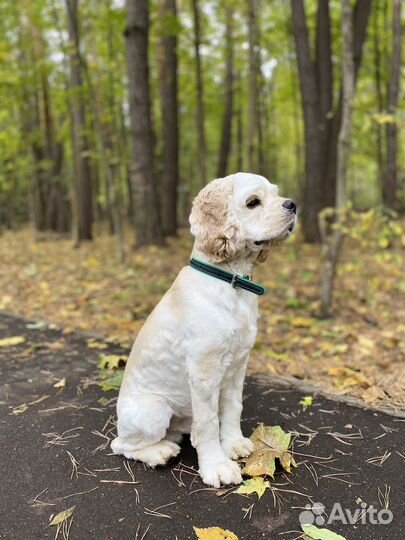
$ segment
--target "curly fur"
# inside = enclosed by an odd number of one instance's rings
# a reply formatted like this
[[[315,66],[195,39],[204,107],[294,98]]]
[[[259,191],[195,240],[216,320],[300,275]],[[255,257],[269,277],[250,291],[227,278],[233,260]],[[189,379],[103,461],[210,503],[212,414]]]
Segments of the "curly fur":
[[[258,312],[257,296],[187,267],[181,270],[174,283],[148,318],[136,339],[127,364],[117,404],[117,437],[111,444],[113,452],[145,463],[153,467],[164,464],[180,451],[179,443],[183,433],[190,433],[192,443],[197,450],[200,475],[206,484],[217,487],[221,484],[240,483],[241,475],[236,459],[248,456],[252,449],[252,442],[243,436],[240,425],[243,384],[249,353],[255,341]],[[196,196],[190,218],[191,231],[195,238],[193,256],[239,274],[250,274],[255,263],[265,259],[270,248],[276,240],[285,238],[293,227],[295,217],[282,206],[284,199],[278,196],[277,189],[262,177],[245,173],[237,174],[211,182]],[[246,203],[253,195],[261,201],[256,209],[249,209]]]

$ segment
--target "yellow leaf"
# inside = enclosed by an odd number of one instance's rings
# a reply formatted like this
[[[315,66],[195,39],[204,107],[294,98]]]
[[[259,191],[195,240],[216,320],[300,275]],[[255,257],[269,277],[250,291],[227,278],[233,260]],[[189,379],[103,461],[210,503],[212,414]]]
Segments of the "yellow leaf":
[[[0,347],[6,347],[18,345],[25,342],[25,337],[21,336],[14,336],[12,337],[0,339]]]
[[[62,388],[66,387],[66,378],[63,378],[59,380],[53,385],[56,388]]]
[[[313,397],[311,396],[304,396],[299,402],[300,405],[302,405],[304,411],[313,404]]]
[[[292,327],[293,326],[299,328],[308,328],[314,325],[314,320],[309,318],[301,317],[296,317],[291,320]]]
[[[278,458],[282,467],[290,473],[291,465],[296,466],[293,456],[288,450],[291,440],[291,433],[285,433],[280,426],[266,426],[261,423],[254,431],[250,437],[254,445],[254,450],[247,460],[243,469],[242,474],[255,477],[265,475],[273,477],[276,468],[275,459]]]
[[[371,339],[365,336],[359,335],[358,338],[358,345],[360,349],[360,350],[363,354],[368,355],[375,349],[375,342]]]
[[[239,540],[237,536],[233,532],[217,527],[199,528],[193,527],[194,530],[199,540]]]
[[[265,481],[263,477],[257,477],[246,480],[234,493],[243,494],[248,494],[257,493],[259,500],[268,487],[269,489],[271,484],[267,481]]]
[[[334,382],[335,386],[342,389],[357,385],[363,388],[367,388],[371,385],[368,379],[363,375],[361,373],[346,367],[340,366],[342,367],[331,367],[328,371],[330,375],[336,377],[336,379]]]
[[[127,358],[126,356],[120,355],[105,355],[100,358],[99,362],[99,366],[102,370],[107,368],[112,369],[117,369],[122,366],[126,364]]]
[[[94,341],[92,340],[87,342],[87,347],[91,349],[105,349],[109,346],[106,343]]]
[[[67,519],[72,515],[75,508],[75,506],[73,506],[61,512],[54,516],[52,520],[49,524],[49,526],[53,526],[58,525]]]

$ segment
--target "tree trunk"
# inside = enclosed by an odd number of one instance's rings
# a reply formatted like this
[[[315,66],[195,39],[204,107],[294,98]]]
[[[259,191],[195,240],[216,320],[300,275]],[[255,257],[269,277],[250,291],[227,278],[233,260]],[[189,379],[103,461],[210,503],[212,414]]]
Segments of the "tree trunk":
[[[260,68],[259,57],[259,37],[258,22],[259,0],[249,0],[248,5],[248,23],[249,45],[249,98],[248,137],[248,164],[249,172],[258,173],[260,164],[260,143],[259,139],[260,135],[259,83],[258,81]]]
[[[67,13],[68,17],[68,27],[70,46],[70,87],[72,91],[72,96],[71,100],[72,108],[73,151],[74,155],[76,177],[75,181],[78,215],[78,230],[76,235],[78,240],[92,240],[92,234],[93,215],[92,202],[92,193],[91,172],[88,154],[89,150],[86,134],[85,109],[85,102],[83,93],[82,72],[80,57],[80,35],[78,15],[78,0],[66,0]]]
[[[160,46],[161,57],[160,62],[160,90],[163,128],[163,184],[164,196],[162,200],[162,222],[163,230],[166,235],[176,235],[177,229],[177,211],[179,176],[179,141],[178,118],[178,105],[177,94],[178,90],[177,73],[177,29],[173,23],[177,20],[176,0],[161,0],[160,16],[163,24]],[[170,28],[169,32],[166,26]]]
[[[317,84],[319,100],[319,141],[321,152],[321,181],[324,182],[327,177],[328,171],[328,146],[330,142],[332,128],[333,108],[333,77],[332,58],[331,35],[331,26],[329,4],[329,0],[318,0],[316,35],[316,66]],[[321,198],[320,203],[321,208],[327,206],[334,206],[334,196],[335,186],[324,186],[320,193]]]
[[[235,82],[237,90],[236,101],[236,144],[237,166],[237,171],[244,171],[244,156],[243,149],[244,151],[243,115],[242,98],[241,77],[237,71],[235,79]]]
[[[293,31],[295,40],[304,116],[305,142],[305,175],[302,220],[304,236],[308,242],[319,241],[318,214],[322,208],[335,205],[338,137],[342,121],[342,93],[335,113],[332,114],[332,98],[333,80],[331,56],[331,46],[330,23],[328,0],[318,0],[316,46],[316,60],[315,65],[311,59],[309,41],[303,0],[291,0]],[[363,44],[366,36],[367,26],[371,8],[371,0],[357,0],[353,16],[353,50],[354,76],[356,81],[361,62]]]
[[[388,102],[387,113],[393,116],[393,121],[387,124],[387,161],[386,176],[384,184],[383,199],[385,206],[394,210],[398,209],[398,204],[397,191],[398,187],[397,170],[397,125],[396,112],[398,104],[401,69],[401,55],[402,51],[401,30],[401,10],[402,0],[393,0],[392,39],[392,48],[388,89]]]
[[[321,201],[322,181],[321,167],[322,159],[319,131],[319,112],[318,108],[319,98],[316,81],[316,72],[314,64],[311,59],[308,32],[303,0],[291,0],[292,19],[297,58],[304,118],[305,156],[305,180],[304,185],[302,222],[305,239],[310,242],[319,241],[318,214],[322,207]]]
[[[206,164],[206,150],[205,127],[204,97],[203,88],[203,83],[202,68],[200,52],[201,39],[200,26],[200,21],[199,4],[198,0],[192,0],[194,31],[194,44],[196,75],[197,97],[197,112],[196,116],[197,128],[197,152],[198,170],[199,184],[201,187],[205,185],[207,181]]]
[[[377,109],[379,114],[383,114],[384,108],[383,80],[382,67],[382,58],[380,40],[381,39],[379,22],[380,10],[380,0],[376,0],[376,3],[374,9],[373,29],[374,69],[375,88],[377,100]],[[376,142],[377,164],[377,182],[380,187],[381,185],[381,193],[383,192],[384,180],[384,162],[383,139],[383,130],[381,124],[377,120],[376,125]],[[383,0],[385,4],[387,0]]]
[[[342,90],[341,90],[337,107],[333,116],[328,146],[328,150],[325,154],[326,158],[326,163],[328,164],[327,171],[324,177],[324,183],[322,207],[335,207],[337,159],[337,150],[338,138],[342,122]],[[361,64],[364,41],[366,39],[368,23],[371,11],[372,0],[357,0],[353,13],[353,56],[355,84],[356,84],[359,71]]]
[[[351,0],[342,0],[342,22],[341,27],[343,39],[343,60],[342,64],[343,84],[342,123],[338,138],[337,155],[335,224],[339,227],[333,230],[330,242],[326,237],[326,229],[321,226],[321,231],[323,231],[325,264],[322,276],[321,291],[321,304],[320,311],[323,318],[331,315],[333,286],[343,238],[340,226],[343,218],[342,212],[346,203],[347,169],[350,151],[353,106],[355,87],[355,73],[353,51],[353,26]]]
[[[225,105],[222,122],[221,142],[220,147],[217,176],[219,178],[226,176],[230,151],[231,147],[232,133],[233,101],[234,92],[233,87],[234,79],[233,68],[233,11],[231,6],[227,4],[225,9],[226,25],[226,60],[224,88],[225,88]]]
[[[127,0],[127,26],[125,31],[128,80],[130,119],[131,127],[131,179],[134,201],[134,219],[137,236],[136,242],[138,246],[153,244],[161,244],[163,240],[160,222],[157,185],[154,164],[154,139],[152,127],[151,108],[149,85],[148,50],[149,20],[148,0]]]

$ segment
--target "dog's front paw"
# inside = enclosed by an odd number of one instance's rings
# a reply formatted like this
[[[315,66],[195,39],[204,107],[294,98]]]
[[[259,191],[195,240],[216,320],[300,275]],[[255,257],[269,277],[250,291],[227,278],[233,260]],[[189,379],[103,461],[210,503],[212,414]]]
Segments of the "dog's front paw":
[[[220,443],[227,457],[233,459],[237,459],[243,457],[247,457],[253,452],[254,446],[253,442],[248,438],[243,437],[239,437],[235,439],[224,440]]]
[[[219,462],[201,466],[199,471],[202,479],[205,484],[218,488],[222,485],[236,484],[240,484],[242,480],[240,469],[237,463],[236,463],[228,459]]]

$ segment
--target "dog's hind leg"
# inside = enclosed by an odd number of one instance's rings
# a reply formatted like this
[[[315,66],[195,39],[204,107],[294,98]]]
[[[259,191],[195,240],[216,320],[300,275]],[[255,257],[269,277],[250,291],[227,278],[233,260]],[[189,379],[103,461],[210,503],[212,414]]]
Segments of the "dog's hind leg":
[[[169,404],[164,398],[151,394],[139,394],[128,398],[123,398],[118,404],[118,420],[117,424],[118,434],[117,438],[112,441],[111,446],[114,453],[123,455],[127,458],[141,461],[152,467],[166,464],[169,459],[177,455],[180,450],[179,444],[165,438],[172,414],[172,410]]]

